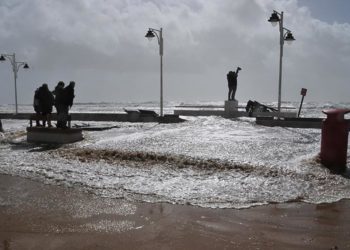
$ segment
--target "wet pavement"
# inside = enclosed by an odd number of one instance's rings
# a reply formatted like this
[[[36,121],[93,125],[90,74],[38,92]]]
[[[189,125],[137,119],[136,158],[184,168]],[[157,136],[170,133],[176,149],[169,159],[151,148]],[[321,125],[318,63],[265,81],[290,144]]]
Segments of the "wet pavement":
[[[186,205],[175,205],[163,203],[144,203],[132,202],[122,199],[103,198],[81,191],[77,187],[71,188],[42,184],[26,179],[4,175],[0,175],[0,249],[8,250],[21,249],[337,249],[350,249],[350,216],[348,212],[350,207],[350,201],[343,201],[335,203],[314,205],[302,203],[293,203],[275,204],[244,209],[216,209],[202,208]]]

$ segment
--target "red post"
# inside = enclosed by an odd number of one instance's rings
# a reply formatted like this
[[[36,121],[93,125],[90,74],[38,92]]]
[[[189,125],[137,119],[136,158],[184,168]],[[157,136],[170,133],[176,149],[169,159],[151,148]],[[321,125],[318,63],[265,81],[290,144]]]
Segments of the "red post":
[[[320,155],[321,163],[327,167],[333,172],[337,173],[341,173],[346,170],[347,154],[348,137],[349,129],[349,121],[344,119],[344,115],[350,112],[350,109],[334,109],[332,110],[326,110],[322,111],[327,115],[327,118],[323,121],[322,126],[321,149]]]

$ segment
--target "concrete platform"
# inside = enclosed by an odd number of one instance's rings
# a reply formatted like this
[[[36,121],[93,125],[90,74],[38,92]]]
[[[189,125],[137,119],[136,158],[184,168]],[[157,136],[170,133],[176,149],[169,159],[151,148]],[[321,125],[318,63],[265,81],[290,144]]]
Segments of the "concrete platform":
[[[240,106],[238,100],[226,100],[223,105],[187,105],[175,106],[181,109],[175,109],[174,112],[175,115],[188,116],[221,116],[226,118],[249,117],[274,117],[278,116],[277,110],[276,109],[259,104],[261,106],[265,107],[265,109],[256,109],[255,112],[247,112],[246,106]],[[278,115],[281,117],[289,117],[293,118],[297,117],[297,112],[292,112],[281,109],[284,110]]]
[[[278,119],[273,117],[257,117],[256,120],[256,124],[260,125],[273,127],[276,126],[282,127],[303,128],[308,128],[321,129],[324,118],[289,118],[287,117]]]
[[[254,112],[250,115],[248,112],[242,111],[236,111],[226,112],[223,110],[206,110],[202,109],[200,110],[174,110],[174,114],[176,115],[187,116],[221,116],[227,118],[248,117],[272,117],[277,116],[276,112]],[[295,112],[281,112],[280,116],[283,117],[294,117],[294,119],[297,115],[297,113]]]
[[[174,115],[187,116],[223,116],[225,115],[225,111],[221,110],[205,110],[201,109],[195,110],[189,110],[183,109],[185,110],[180,109],[178,110],[174,110]]]
[[[168,117],[164,118],[157,115],[154,111],[148,110],[127,110],[126,113],[70,113],[72,121],[102,121],[125,122],[156,122],[167,123],[168,120],[170,124],[171,123],[182,122],[185,120],[179,118],[172,115],[163,115]],[[22,119],[29,120],[33,113],[22,113],[16,114],[4,113],[0,113],[0,119]],[[52,115],[52,120],[57,120],[57,116],[54,112]]]
[[[73,128],[61,129],[55,128],[33,127],[27,127],[27,141],[31,143],[43,143],[58,144],[62,144],[71,143],[83,140],[82,129],[77,128]]]
[[[277,113],[275,112],[253,112],[251,113],[243,111],[237,111],[235,112],[225,113],[224,117],[227,118],[246,117],[257,117],[255,118],[262,117],[268,117],[272,118],[277,116]],[[281,112],[280,115],[280,117],[290,118],[294,118],[298,115],[297,114],[296,112]]]
[[[181,118],[177,115],[165,115],[162,117],[158,117],[158,122],[161,123],[177,123],[184,122],[185,120]]]

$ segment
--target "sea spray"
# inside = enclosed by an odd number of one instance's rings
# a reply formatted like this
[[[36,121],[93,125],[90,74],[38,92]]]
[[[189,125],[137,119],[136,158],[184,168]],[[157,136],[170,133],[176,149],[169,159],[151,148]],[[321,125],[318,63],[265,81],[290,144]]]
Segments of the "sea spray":
[[[24,177],[52,185],[61,185],[94,193],[98,196],[150,202],[166,202],[216,208],[242,208],[271,203],[291,202],[298,201],[316,203],[333,202],[350,197],[350,180],[341,176],[332,174],[318,162],[317,156],[320,148],[320,130],[310,129],[272,128],[256,125],[253,118],[226,119],[212,116],[212,117],[187,117],[187,122],[180,124],[89,122],[90,125],[117,126],[118,128],[102,131],[84,131],[84,141],[72,144],[50,147],[26,143],[25,128],[29,125],[27,120],[2,120],[6,130],[0,146],[0,173]],[[123,108],[156,109],[158,103],[136,104],[120,104],[104,104],[74,105],[72,112],[105,112],[123,110]],[[303,115],[310,117],[319,117],[324,105],[306,104]],[[166,112],[172,112],[174,106],[166,106]],[[32,108],[29,104],[28,110]]]

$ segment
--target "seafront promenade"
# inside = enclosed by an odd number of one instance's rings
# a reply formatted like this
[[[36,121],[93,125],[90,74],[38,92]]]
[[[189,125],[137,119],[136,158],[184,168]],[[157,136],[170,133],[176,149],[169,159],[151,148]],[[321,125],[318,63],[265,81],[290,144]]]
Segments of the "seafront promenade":
[[[76,113],[70,113],[71,119],[73,121],[95,121],[128,122],[161,122],[168,123],[179,122],[184,121],[177,115],[164,115],[163,117],[159,117],[156,113],[148,111],[138,111],[134,110],[136,111],[131,111],[123,113],[80,113],[82,112]],[[0,119],[10,119],[27,120],[29,121],[33,113],[20,113],[16,114],[10,113],[0,113]],[[53,113],[52,118],[53,120],[57,119],[55,113]]]
[[[93,249],[208,249],[340,249],[350,249],[349,212],[350,202],[346,200],[328,204],[308,204],[299,202],[276,204],[254,207],[247,209],[214,209],[185,205],[174,205],[167,203],[155,203],[133,202],[122,199],[101,198],[72,188],[51,185],[47,185],[22,178],[5,175],[0,175],[0,195],[1,199],[0,212],[0,249],[82,249],[86,250]]]

